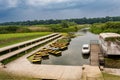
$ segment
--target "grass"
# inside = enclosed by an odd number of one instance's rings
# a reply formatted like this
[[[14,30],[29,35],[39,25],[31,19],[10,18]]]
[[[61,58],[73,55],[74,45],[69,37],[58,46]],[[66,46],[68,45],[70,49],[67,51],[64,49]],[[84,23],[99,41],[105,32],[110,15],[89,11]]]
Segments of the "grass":
[[[30,77],[26,76],[20,76],[12,74],[2,70],[0,70],[0,80],[43,80],[41,79],[34,79]]]
[[[42,26],[30,26],[32,27],[27,27],[30,31],[35,32],[47,32],[48,30],[48,32],[52,31],[51,28]]]
[[[105,58],[105,67],[116,68],[120,68],[120,58],[113,58],[115,59],[109,58]]]
[[[32,61],[34,57],[32,54],[31,57],[30,55],[27,59],[30,61]]]
[[[25,41],[36,38],[47,35],[53,32],[35,32],[33,33],[19,33],[5,34],[0,34],[0,45],[1,43],[0,47],[2,47],[14,44]]]
[[[5,34],[0,34],[0,40],[5,40],[13,38],[18,38],[30,36],[38,35],[42,36],[50,33],[52,32],[36,32],[34,33],[17,33]]]
[[[120,23],[120,22],[113,21],[115,22],[111,22],[101,23],[95,23],[91,25],[91,27],[90,31],[96,34],[102,33],[105,32],[103,33],[111,32],[116,33],[120,33],[120,27],[119,29]]]
[[[120,80],[120,76],[110,74],[106,73],[103,73],[104,80]]]

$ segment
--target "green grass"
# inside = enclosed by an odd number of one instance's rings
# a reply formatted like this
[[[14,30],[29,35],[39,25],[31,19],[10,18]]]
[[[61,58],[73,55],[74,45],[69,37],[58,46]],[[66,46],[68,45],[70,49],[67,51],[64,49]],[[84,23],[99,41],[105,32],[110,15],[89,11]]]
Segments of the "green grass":
[[[38,26],[34,25],[36,26],[25,27],[28,29],[32,32],[51,32],[52,31],[50,27],[40,26]]]
[[[32,54],[31,57],[30,55],[27,59],[30,61],[32,61],[34,57]]]
[[[5,34],[0,34],[0,40],[5,40],[13,38],[19,38],[24,37],[37,35],[42,36],[52,33],[50,32],[36,32],[32,33],[17,33]]]
[[[120,58],[116,59],[118,58],[113,59],[111,58],[105,58],[105,67],[116,68],[120,68]]]
[[[21,42],[25,41],[36,38],[47,35],[53,32],[35,32],[33,33],[16,33],[12,34],[14,33],[10,34],[0,34],[0,45],[1,43],[0,47],[8,46],[9,45]]]
[[[110,74],[106,73],[103,73],[104,80],[120,80],[120,76]]]
[[[30,77],[26,76],[20,76],[12,74],[2,70],[0,70],[0,80],[42,80],[40,79],[34,79]]]
[[[103,33],[104,32],[105,33],[109,32],[118,33],[120,34],[120,30],[119,25],[120,27],[120,22],[119,22],[113,21],[115,22],[111,22],[101,23],[96,23],[91,25],[90,27],[91,27],[90,31],[96,34]]]

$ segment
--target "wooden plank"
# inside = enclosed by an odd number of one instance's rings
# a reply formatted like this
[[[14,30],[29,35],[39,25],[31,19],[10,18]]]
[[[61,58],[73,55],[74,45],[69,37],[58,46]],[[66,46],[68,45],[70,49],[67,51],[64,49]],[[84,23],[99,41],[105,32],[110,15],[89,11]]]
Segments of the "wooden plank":
[[[6,51],[7,50],[20,46],[30,43],[35,42],[35,41],[43,39],[49,37],[56,35],[58,35],[58,33],[55,33],[48,35],[38,38],[27,41],[16,44],[8,46],[1,48],[0,47],[0,52]]]
[[[91,44],[90,59],[90,62],[92,66],[99,66],[99,61],[98,54],[100,53],[100,49],[99,44]]]
[[[61,35],[59,33],[59,35],[49,38],[43,41],[41,41],[37,43],[31,45],[20,49],[9,53],[4,55],[0,56],[0,61],[2,61],[8,58],[18,54],[32,48],[39,45],[47,42],[51,40],[52,39],[54,39],[60,37]]]

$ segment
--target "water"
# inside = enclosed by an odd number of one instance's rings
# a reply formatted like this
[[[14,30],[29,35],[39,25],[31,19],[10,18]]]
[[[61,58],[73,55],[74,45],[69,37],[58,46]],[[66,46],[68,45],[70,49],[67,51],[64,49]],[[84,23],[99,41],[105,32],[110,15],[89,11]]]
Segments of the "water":
[[[78,65],[82,66],[84,64],[89,64],[90,63],[89,56],[90,55],[82,55],[81,51],[82,47],[82,45],[88,43],[89,44],[91,40],[98,40],[98,35],[96,35],[88,31],[80,31],[75,34],[80,36],[76,36],[78,37],[72,39],[69,46],[68,45],[68,49],[62,52],[62,56],[57,57],[52,55],[49,56],[49,59],[45,60],[42,61],[42,64],[46,64],[57,65],[72,65],[77,66]]]

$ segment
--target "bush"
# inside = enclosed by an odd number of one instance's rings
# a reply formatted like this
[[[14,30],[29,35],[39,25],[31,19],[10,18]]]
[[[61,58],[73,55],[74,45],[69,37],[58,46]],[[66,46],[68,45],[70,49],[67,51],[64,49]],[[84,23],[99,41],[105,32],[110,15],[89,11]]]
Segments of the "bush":
[[[108,22],[104,24],[94,24],[92,25],[90,30],[91,32],[99,34],[99,33],[103,32],[107,32],[120,33],[120,22]]]
[[[31,32],[31,30],[27,28],[23,27],[21,28],[19,28],[15,31],[19,33]]]
[[[0,32],[1,34],[10,33],[15,33],[19,28],[20,27],[12,26],[3,26],[5,27],[0,27]]]

